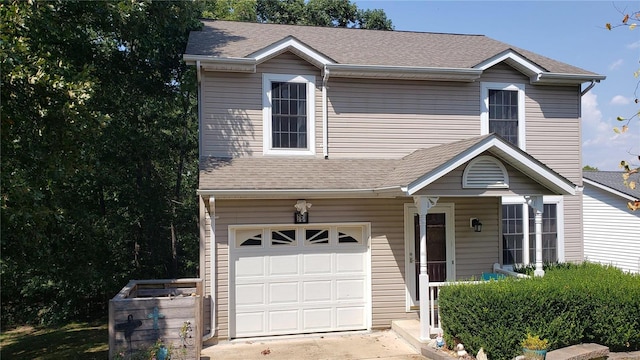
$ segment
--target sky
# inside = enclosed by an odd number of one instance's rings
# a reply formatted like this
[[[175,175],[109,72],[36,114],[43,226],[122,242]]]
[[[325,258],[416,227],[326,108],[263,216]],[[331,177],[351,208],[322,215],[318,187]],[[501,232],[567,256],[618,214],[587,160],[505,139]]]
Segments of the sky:
[[[623,27],[606,30],[605,23],[619,24],[622,19],[621,11],[631,12],[640,9],[640,1],[437,1],[410,1],[356,0],[357,7],[364,9],[383,9],[397,31],[409,31],[472,34],[480,34],[581,68],[608,77],[588,92],[582,99],[582,138],[583,154],[582,165],[589,165],[602,170],[620,170],[618,165],[622,159],[640,166],[640,120],[636,117],[625,134],[617,135],[612,128],[624,125],[615,119],[619,116],[629,118],[638,111],[639,105],[633,103],[634,92],[640,78],[634,78],[634,72],[640,70],[640,21],[636,21],[639,26],[634,30]]]

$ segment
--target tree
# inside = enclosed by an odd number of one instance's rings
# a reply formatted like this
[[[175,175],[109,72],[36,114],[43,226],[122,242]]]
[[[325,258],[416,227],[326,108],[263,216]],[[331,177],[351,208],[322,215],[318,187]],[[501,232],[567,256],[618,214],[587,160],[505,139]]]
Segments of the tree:
[[[585,171],[598,171],[598,168],[597,167],[593,167],[589,165],[585,165],[582,170]]]
[[[198,28],[201,8],[191,2],[137,1],[100,2],[68,1],[29,2],[14,0],[0,5],[1,117],[1,249],[2,323],[46,323],[104,316],[108,301],[130,278],[156,278],[195,275],[198,249],[197,204],[194,194],[197,183],[197,126],[194,74],[181,60],[190,30]]]
[[[358,9],[357,5],[350,1],[340,0],[290,0],[218,0],[218,1],[205,1],[202,17],[206,18],[242,21],[252,21],[266,23],[308,25],[328,27],[343,27],[382,30],[393,30],[393,24],[382,9]]]
[[[624,170],[623,177],[624,184],[633,190],[637,187],[640,180],[640,165],[631,163],[623,159],[620,163],[620,167]],[[619,23],[612,25],[610,22],[605,24],[606,29],[611,30],[616,28],[625,27],[630,30],[634,30],[638,24],[632,21],[636,20],[640,20],[640,11],[636,11],[628,12],[619,10],[622,16],[622,18]],[[640,109],[636,113],[628,117],[618,116],[617,121],[624,123],[620,128],[616,127],[613,129],[615,133],[624,133],[628,131],[631,120],[640,118]],[[638,92],[640,85],[640,79],[636,85],[633,95],[634,101],[637,105],[640,103]],[[627,204],[629,209],[633,211],[640,209],[640,201],[632,201]],[[640,77],[640,68],[634,74],[635,79],[636,78]],[[637,159],[640,164],[640,154],[636,154]]]

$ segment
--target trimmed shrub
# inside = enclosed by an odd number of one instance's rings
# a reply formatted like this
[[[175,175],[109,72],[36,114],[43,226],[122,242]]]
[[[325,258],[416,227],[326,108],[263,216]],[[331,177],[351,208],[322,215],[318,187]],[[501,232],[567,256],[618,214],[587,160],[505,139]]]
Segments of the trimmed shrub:
[[[594,342],[607,346],[613,351],[631,351],[640,350],[640,275],[627,274],[616,268],[589,263],[578,265],[551,266],[542,278],[519,279],[511,278],[479,284],[459,284],[442,288],[438,299],[444,332],[450,344],[454,338],[465,344],[465,348],[474,353],[482,347],[492,360],[511,359],[521,353],[520,342],[529,333],[549,339],[549,350],[581,343]]]

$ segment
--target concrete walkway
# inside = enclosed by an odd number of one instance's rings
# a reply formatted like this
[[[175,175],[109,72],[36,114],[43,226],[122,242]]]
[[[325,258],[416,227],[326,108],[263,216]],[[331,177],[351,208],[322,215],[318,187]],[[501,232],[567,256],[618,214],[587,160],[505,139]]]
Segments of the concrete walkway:
[[[308,337],[283,339],[244,341],[218,344],[202,350],[202,360],[274,360],[293,359],[340,360],[344,359],[355,360],[378,359],[387,360],[427,360],[394,332],[388,330],[346,335],[328,334],[323,336],[319,335]]]

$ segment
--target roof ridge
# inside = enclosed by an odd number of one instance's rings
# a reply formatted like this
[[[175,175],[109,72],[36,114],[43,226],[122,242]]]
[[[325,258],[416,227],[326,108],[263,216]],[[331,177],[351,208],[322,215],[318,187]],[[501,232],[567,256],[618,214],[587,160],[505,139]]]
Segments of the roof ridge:
[[[253,21],[225,20],[200,18],[200,21],[205,22],[213,22],[238,23],[258,25],[278,26],[285,27],[302,27],[337,30],[339,31],[344,30],[352,31],[353,30],[360,30],[372,32],[383,32],[404,33],[427,34],[443,35],[462,36],[469,36],[491,38],[484,34],[457,33],[447,32],[429,31],[407,30],[395,30],[366,29],[350,27],[343,27],[323,26],[304,24],[291,24],[269,23],[264,23]]]

